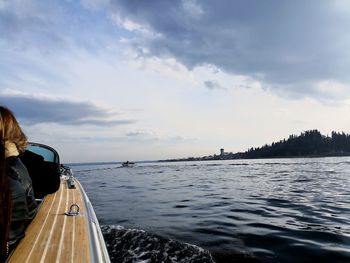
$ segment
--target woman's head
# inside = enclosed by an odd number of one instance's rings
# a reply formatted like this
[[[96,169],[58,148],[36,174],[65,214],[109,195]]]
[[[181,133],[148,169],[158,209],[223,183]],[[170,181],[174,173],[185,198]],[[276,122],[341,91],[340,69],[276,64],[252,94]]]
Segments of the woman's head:
[[[8,109],[6,107],[0,106],[0,137],[1,135],[3,141],[10,141],[14,143],[16,145],[19,152],[23,152],[27,145],[27,138],[26,136],[20,127],[13,113]]]

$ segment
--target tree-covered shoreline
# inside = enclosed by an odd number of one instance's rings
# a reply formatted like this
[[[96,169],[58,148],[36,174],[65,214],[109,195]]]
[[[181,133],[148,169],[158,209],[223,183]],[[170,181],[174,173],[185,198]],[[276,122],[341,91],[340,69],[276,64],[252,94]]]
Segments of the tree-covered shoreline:
[[[322,135],[318,130],[311,130],[301,133],[299,136],[295,135],[290,135],[289,138],[274,143],[257,148],[252,148],[242,154],[242,157],[247,158],[264,158],[287,157],[322,156],[345,155],[350,152],[350,135],[343,132],[341,133],[332,131],[331,136]]]
[[[284,139],[277,142],[273,142],[272,144],[265,144],[263,147],[251,148],[244,152],[230,153],[226,153],[201,157],[191,157],[180,159],[165,160],[168,161],[189,161],[212,160],[246,159],[271,158],[283,158],[320,157],[343,156],[350,156],[350,135],[343,132],[337,132],[333,131],[330,136],[321,134],[318,130],[311,130],[300,133],[300,135],[290,135],[288,139]]]

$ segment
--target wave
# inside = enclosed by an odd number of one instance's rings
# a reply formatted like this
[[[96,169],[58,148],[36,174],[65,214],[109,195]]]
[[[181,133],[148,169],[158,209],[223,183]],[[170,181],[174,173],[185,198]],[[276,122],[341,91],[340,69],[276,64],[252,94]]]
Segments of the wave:
[[[206,250],[200,247],[191,244],[183,243],[178,241],[165,238],[142,230],[132,229],[127,229],[118,225],[105,225],[101,227],[104,238],[106,242],[111,261],[112,262],[124,263],[128,262],[139,263],[162,262],[197,263],[213,263],[214,261],[210,253]]]

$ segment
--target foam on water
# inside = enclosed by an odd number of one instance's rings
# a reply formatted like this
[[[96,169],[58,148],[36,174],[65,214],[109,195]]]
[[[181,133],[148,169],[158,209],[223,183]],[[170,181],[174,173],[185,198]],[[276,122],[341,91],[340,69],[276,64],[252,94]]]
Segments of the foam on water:
[[[198,263],[210,263],[214,262],[209,252],[197,246],[165,238],[142,230],[132,229],[125,229],[124,227],[117,225],[106,225],[101,227],[107,246],[110,256],[112,262],[135,262],[139,263],[162,262],[170,263],[173,262],[185,263],[189,262]]]

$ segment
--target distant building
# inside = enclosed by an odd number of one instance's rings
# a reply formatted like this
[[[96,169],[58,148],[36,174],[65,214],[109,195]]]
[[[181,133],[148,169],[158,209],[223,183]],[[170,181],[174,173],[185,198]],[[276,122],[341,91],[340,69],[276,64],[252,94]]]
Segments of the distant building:
[[[225,153],[223,148],[221,148],[220,150],[220,154],[222,157]]]

